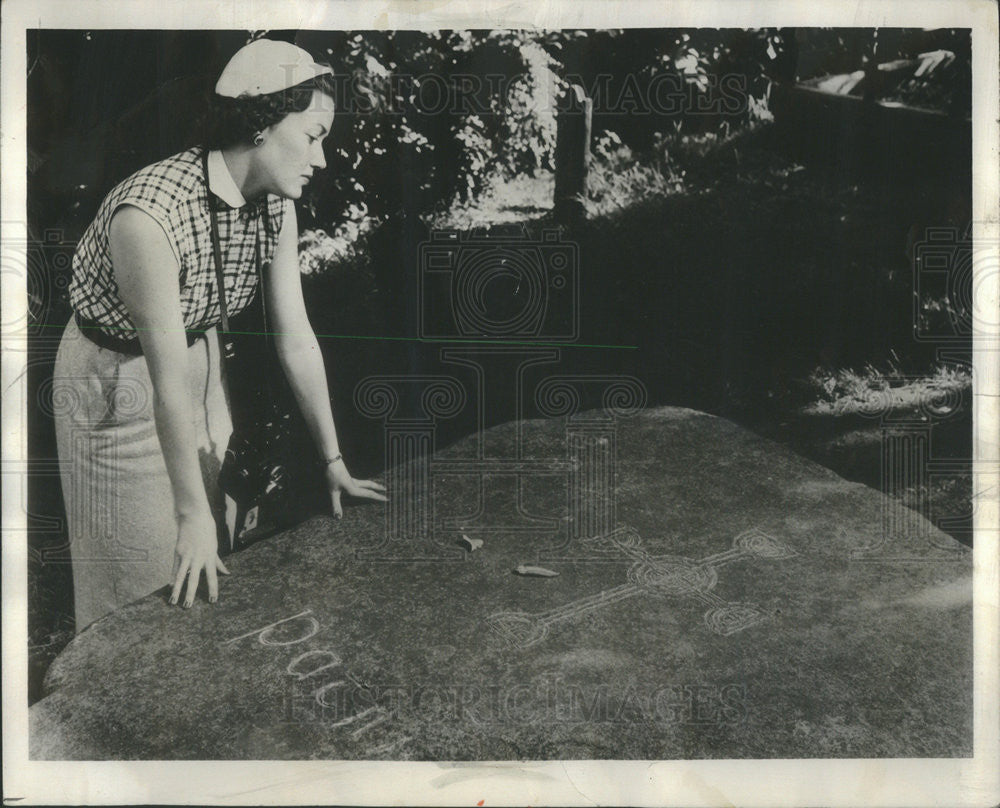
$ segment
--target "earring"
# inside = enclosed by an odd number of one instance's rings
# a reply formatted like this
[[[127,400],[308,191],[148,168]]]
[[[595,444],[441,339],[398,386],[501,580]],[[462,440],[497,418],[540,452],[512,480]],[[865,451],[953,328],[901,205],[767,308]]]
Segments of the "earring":
[[[264,136],[262,131],[258,131],[253,135],[252,142],[254,146],[261,146],[264,142]]]

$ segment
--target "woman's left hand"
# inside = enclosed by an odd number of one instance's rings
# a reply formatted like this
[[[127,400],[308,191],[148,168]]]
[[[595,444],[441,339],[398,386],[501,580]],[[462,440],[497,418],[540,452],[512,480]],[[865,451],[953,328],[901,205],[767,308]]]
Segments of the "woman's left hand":
[[[342,517],[343,513],[341,498],[342,493],[359,498],[368,499],[385,502],[387,498],[383,492],[387,491],[384,486],[369,480],[355,480],[350,474],[342,458],[338,459],[326,466],[326,477],[331,496],[333,512],[337,519]]]

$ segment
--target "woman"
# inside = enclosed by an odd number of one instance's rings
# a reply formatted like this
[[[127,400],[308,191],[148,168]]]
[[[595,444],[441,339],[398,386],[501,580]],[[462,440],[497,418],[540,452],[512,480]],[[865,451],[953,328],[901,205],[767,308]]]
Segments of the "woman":
[[[172,582],[170,603],[191,606],[203,572],[211,603],[218,597],[217,572],[229,573],[217,554],[217,530],[224,521],[225,505],[216,480],[232,429],[220,373],[220,353],[215,328],[221,317],[210,222],[210,204],[216,212],[228,314],[245,309],[257,288],[256,249],[265,267],[263,289],[279,360],[326,466],[325,473],[335,516],[342,517],[341,494],[384,502],[382,485],[352,478],[340,454],[322,358],[303,303],[297,255],[298,237],[294,203],[315,171],[326,167],[322,146],[333,120],[332,71],[292,44],[259,39],[236,52],[216,84],[216,125],[204,148],[196,147],[144,168],[112,189],[75,252],[70,298],[75,314],[62,337],[55,368],[56,430],[73,563],[77,631],[116,608]]]

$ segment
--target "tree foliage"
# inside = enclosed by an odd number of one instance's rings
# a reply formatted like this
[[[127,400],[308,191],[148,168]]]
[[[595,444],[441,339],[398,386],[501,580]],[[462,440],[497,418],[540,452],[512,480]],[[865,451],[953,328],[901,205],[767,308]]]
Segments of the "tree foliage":
[[[86,222],[106,190],[132,170],[195,142],[195,124],[227,55],[253,36],[290,39],[332,65],[340,83],[337,117],[326,147],[329,168],[323,181],[310,185],[299,209],[304,227],[353,233],[400,211],[423,212],[456,198],[467,200],[489,184],[553,169],[557,108],[568,84],[581,84],[594,102],[593,127],[595,140],[610,131],[635,155],[657,146],[668,133],[728,132],[765,114],[770,83],[856,70],[871,62],[913,57],[928,49],[945,48],[955,53],[947,99],[951,112],[968,111],[969,32],[887,29],[703,29],[225,32],[39,32],[29,38],[29,164],[35,176],[37,209],[56,216],[44,225]],[[929,95],[912,81],[893,90],[905,102]]]

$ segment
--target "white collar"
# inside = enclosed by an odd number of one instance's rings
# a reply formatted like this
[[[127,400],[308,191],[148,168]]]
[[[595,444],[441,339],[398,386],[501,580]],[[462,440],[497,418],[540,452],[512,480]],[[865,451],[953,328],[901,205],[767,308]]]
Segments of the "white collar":
[[[220,150],[213,150],[208,153],[207,161],[208,165],[208,188],[232,208],[240,208],[245,205],[246,201],[231,174]]]

